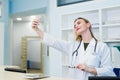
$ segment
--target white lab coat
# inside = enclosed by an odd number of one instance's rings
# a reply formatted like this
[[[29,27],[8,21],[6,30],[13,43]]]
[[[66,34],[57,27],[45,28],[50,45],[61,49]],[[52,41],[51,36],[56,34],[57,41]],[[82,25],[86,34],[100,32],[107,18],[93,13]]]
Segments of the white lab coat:
[[[115,76],[114,72],[113,71],[111,59],[110,51],[108,47],[105,43],[99,41],[98,43],[97,41],[97,47],[95,52],[94,53],[95,43],[94,37],[90,42],[85,52],[84,49],[84,45],[82,41],[80,47],[78,50],[78,55],[79,56],[75,57],[76,61],[74,65],[77,65],[81,63],[84,64],[88,65],[87,66],[96,68],[97,74],[97,76]],[[70,66],[71,64],[71,59],[73,58],[72,55],[73,51],[75,51],[79,44],[80,43],[76,41],[66,42],[68,41],[59,40],[55,39],[49,35],[45,33],[44,35],[43,42],[48,45],[57,49],[67,54],[68,54],[70,60],[69,61]],[[88,80],[88,76],[96,76],[92,74],[87,72],[82,71],[78,69],[72,68],[74,69],[70,68],[69,69],[69,78],[72,78],[76,80]]]

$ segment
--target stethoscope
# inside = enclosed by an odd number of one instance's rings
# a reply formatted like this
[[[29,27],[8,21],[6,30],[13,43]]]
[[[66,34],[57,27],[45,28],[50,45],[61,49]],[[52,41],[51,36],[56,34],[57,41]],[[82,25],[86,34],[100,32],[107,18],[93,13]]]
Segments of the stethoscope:
[[[75,64],[78,54],[78,50],[81,44],[81,40],[78,46],[75,50],[75,52],[74,50],[72,54],[71,65],[67,67],[71,68],[76,68],[74,64]],[[95,40],[95,44],[94,51],[92,54],[93,55],[95,55],[97,44],[97,40]]]

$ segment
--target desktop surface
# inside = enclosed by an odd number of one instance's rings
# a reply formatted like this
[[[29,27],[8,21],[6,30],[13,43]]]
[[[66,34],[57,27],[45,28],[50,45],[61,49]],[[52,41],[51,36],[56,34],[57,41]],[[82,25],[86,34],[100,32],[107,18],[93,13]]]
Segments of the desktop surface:
[[[0,66],[0,80],[29,80],[24,77],[26,73],[15,72],[11,71],[6,71],[5,68],[8,67],[15,68],[19,68],[16,66]],[[56,77],[52,76],[53,77],[49,76],[51,77],[47,77],[40,79],[36,79],[39,80],[71,80],[73,79],[68,79],[60,77]]]

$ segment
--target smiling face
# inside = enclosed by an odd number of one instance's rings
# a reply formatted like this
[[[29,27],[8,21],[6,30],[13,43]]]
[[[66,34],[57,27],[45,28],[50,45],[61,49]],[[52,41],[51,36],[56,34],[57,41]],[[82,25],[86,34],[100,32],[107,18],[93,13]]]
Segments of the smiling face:
[[[89,30],[90,24],[91,23],[84,21],[86,20],[81,19],[77,19],[74,23],[74,28],[75,32],[77,35],[81,35],[85,33]]]

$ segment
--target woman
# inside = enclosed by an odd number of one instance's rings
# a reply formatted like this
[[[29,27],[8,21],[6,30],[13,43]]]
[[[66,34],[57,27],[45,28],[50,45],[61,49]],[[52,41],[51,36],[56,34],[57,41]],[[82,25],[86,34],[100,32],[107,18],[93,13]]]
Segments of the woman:
[[[55,39],[49,35],[45,33],[40,29],[38,27],[39,19],[35,19],[32,24],[32,27],[34,31],[38,34],[43,41],[45,43],[50,46],[55,48],[63,52],[67,53],[70,58],[70,66],[68,66],[70,72],[69,73],[70,78],[72,78],[76,80],[88,80],[88,77],[91,76],[115,76],[114,72],[113,71],[112,64],[111,60],[110,51],[108,47],[105,43],[99,41],[94,37],[92,32],[91,30],[91,26],[90,22],[87,19],[80,17],[74,21],[74,29],[76,36],[76,37],[75,41],[70,42],[62,41],[62,40],[60,41]]]

